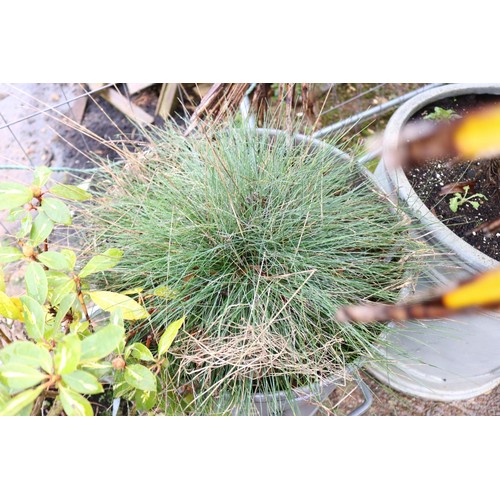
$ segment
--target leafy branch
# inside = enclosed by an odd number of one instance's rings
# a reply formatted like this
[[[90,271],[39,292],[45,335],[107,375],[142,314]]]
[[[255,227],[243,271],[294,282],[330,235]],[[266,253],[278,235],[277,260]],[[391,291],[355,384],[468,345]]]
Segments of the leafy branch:
[[[159,341],[156,358],[145,345],[136,342],[128,347],[125,322],[148,318],[149,314],[145,307],[127,295],[101,290],[91,290],[88,276],[113,269],[124,255],[120,249],[112,248],[92,257],[78,272],[76,253],[67,249],[56,251],[49,249],[49,240],[56,225],[72,225],[71,210],[63,200],[78,201],[90,200],[91,195],[79,187],[61,184],[46,188],[51,175],[50,169],[44,166],[35,168],[32,186],[27,186],[13,182],[0,183],[0,210],[9,210],[8,220],[19,221],[20,226],[15,236],[17,242],[10,246],[0,246],[0,316],[23,324],[26,340],[9,341],[0,352],[0,416],[38,414],[45,400],[49,401],[49,414],[59,414],[87,416],[94,414],[87,397],[104,391],[103,384],[110,376],[125,393],[140,402],[145,398],[154,403],[157,397],[157,375],[166,363],[167,351],[183,323],[184,319],[170,325]],[[25,293],[20,296],[8,296],[2,265],[27,261],[24,277]],[[107,319],[96,328],[89,310],[90,302],[106,313]]]

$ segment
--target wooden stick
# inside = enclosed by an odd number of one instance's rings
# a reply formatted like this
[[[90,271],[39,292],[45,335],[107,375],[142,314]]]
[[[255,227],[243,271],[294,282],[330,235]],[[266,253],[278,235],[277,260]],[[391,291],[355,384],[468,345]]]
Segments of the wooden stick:
[[[155,84],[153,83],[127,83],[127,88],[130,95],[132,95],[141,91]]]
[[[121,112],[135,121],[145,124],[150,124],[154,122],[154,117],[145,112],[144,110],[119,93],[115,89],[107,88],[98,93],[100,95]],[[91,90],[95,90],[99,88],[99,84],[88,83]]]
[[[155,114],[159,116],[165,120],[170,116],[175,109],[178,102],[177,98],[178,92],[178,83],[164,83],[161,90]]]

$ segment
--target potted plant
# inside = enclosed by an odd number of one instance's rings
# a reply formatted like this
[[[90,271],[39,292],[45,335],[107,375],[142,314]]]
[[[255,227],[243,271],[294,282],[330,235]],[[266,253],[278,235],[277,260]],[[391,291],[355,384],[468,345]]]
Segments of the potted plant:
[[[412,214],[415,224],[415,231],[423,241],[437,250],[439,257],[429,262],[418,283],[417,290],[425,290],[431,287],[443,286],[499,265],[498,239],[494,224],[498,216],[498,163],[494,160],[461,163],[442,161],[429,161],[423,166],[404,171],[391,153],[401,140],[404,127],[412,120],[453,120],[484,104],[500,101],[500,86],[485,84],[453,84],[432,89],[413,98],[396,111],[388,123],[384,136],[383,156],[375,175],[382,188]],[[373,365],[371,371],[379,378],[396,388],[417,396],[441,400],[467,399],[487,391],[499,383],[500,338],[498,334],[500,315],[493,313],[486,313],[445,320],[409,324],[393,328],[387,338],[405,357],[391,349],[384,353],[395,362],[390,368]]]
[[[339,306],[361,299],[393,301],[417,264],[417,246],[408,235],[406,225],[362,168],[332,145],[271,130],[250,130],[242,126],[220,129],[208,134],[185,137],[171,125],[152,132],[147,153],[126,152],[125,164],[119,168],[110,166],[102,191],[84,217],[90,228],[88,238],[98,249],[105,244],[127,247],[121,262],[106,275],[106,289],[130,294],[150,312],[148,319],[134,326],[134,340],[154,342],[175,317],[186,319],[169,351],[168,366],[165,372],[165,403],[158,411],[169,414],[179,411],[195,414],[312,414],[320,401],[348,376],[348,367],[361,356],[375,357],[373,346],[383,330],[383,325],[346,325],[335,322],[334,313]]]

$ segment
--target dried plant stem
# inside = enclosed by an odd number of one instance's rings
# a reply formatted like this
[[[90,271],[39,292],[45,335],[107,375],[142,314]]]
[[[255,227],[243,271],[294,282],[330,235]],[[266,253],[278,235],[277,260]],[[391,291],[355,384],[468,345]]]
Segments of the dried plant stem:
[[[1,325],[0,326],[0,337],[8,344],[12,343],[12,341],[4,332]]]
[[[48,414],[48,416],[58,416],[62,413],[63,409],[62,404],[59,399],[55,399],[53,404]]]

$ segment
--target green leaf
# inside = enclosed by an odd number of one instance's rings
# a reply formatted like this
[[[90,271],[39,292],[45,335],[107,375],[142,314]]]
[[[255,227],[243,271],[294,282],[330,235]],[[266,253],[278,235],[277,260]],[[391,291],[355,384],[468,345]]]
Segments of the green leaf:
[[[0,265],[0,292],[5,292],[6,290],[5,277],[4,272],[2,267]]]
[[[123,312],[121,308],[116,308],[115,310],[111,312],[110,317],[110,323],[117,326],[124,328],[124,323]]]
[[[62,249],[60,252],[67,260],[69,264],[69,269],[71,272],[74,268],[76,263],[76,254],[72,250],[66,249]]]
[[[52,305],[55,306],[59,305],[68,295],[73,295],[76,291],[76,284],[73,279],[69,278],[65,276],[66,281],[65,281],[56,287],[52,290],[49,298]]]
[[[31,297],[27,296],[20,297],[23,305],[24,318],[26,330],[29,336],[35,340],[42,340],[45,329],[45,310],[38,302]]]
[[[164,333],[161,337],[158,346],[158,353],[160,356],[166,353],[170,347],[178,333],[184,322],[186,317],[184,317],[174,322],[169,325]]]
[[[81,368],[84,368],[88,372],[94,375],[98,380],[105,376],[109,375],[113,372],[113,368],[111,362],[86,362],[81,364]]]
[[[9,401],[10,397],[10,395],[7,387],[4,385],[0,383],[0,409]]]
[[[139,304],[131,298],[125,295],[112,292],[100,291],[88,292],[91,299],[96,305],[105,311],[111,312],[120,307],[123,311],[123,318],[129,320],[136,320],[146,318],[149,316],[148,312]]]
[[[18,363],[11,362],[0,366],[0,381],[8,387],[13,392],[18,392],[31,387],[40,383],[47,378],[47,375],[32,367]]]
[[[71,263],[67,255],[58,252],[52,251],[48,251],[39,254],[37,258],[40,262],[50,269],[55,270],[70,271],[72,270]]]
[[[480,205],[479,202],[475,201],[469,201],[469,202],[472,206],[473,208],[477,210],[478,209]]]
[[[128,356],[132,356],[134,358],[144,361],[154,361],[154,358],[150,350],[143,344],[138,342],[139,343],[134,343],[127,347],[125,354],[125,358],[128,358]]]
[[[449,202],[449,206],[452,212],[457,212],[458,208],[458,201],[459,201],[458,197],[452,197]]]
[[[54,223],[47,215],[43,213],[39,213],[34,220],[31,230],[30,235],[31,242],[34,247],[40,244],[48,238],[54,228]]]
[[[33,193],[31,189],[21,184],[9,182],[0,183],[0,210],[16,208],[29,202],[33,199]]]
[[[41,187],[45,185],[51,176],[52,174],[52,170],[46,166],[37,166],[39,167],[35,167],[33,184],[36,186]]]
[[[72,219],[70,211],[66,204],[60,200],[53,198],[47,198],[43,197],[41,206],[43,211],[50,219],[56,223],[66,225],[71,225]]]
[[[91,199],[92,195],[81,189],[75,186],[59,184],[50,188],[51,193],[57,196],[65,199],[79,201],[83,201]]]
[[[152,409],[155,405],[158,395],[155,391],[146,391],[136,390],[135,393],[134,399],[136,403],[138,411],[148,411]]]
[[[61,323],[77,299],[76,293],[70,293],[63,298],[59,304],[56,316],[54,320],[54,330],[59,330],[61,326]]]
[[[61,272],[50,270],[46,272],[47,280],[48,278],[49,289],[53,288],[51,289],[57,288],[68,282],[70,279],[67,275],[67,274]]]
[[[59,343],[56,348],[54,358],[54,362],[57,374],[67,374],[75,371],[79,363],[82,349],[81,345],[82,343],[77,334],[72,334],[64,337]]]
[[[116,349],[124,337],[125,333],[124,329],[119,326],[109,324],[84,339],[81,344],[82,349],[81,354],[81,361],[96,361],[103,358],[108,355]]]
[[[53,373],[53,360],[48,350],[41,346],[28,341],[17,341],[8,345],[4,348],[0,350],[0,361],[4,364],[13,363],[36,368],[41,367],[46,373]]]
[[[27,214],[21,221],[21,225],[19,229],[16,234],[17,239],[18,238],[23,238],[30,233],[32,226],[33,220],[30,214]]]
[[[68,416],[93,416],[93,412],[92,408],[90,404],[84,397],[77,393],[59,384],[58,386],[59,392],[59,398],[62,404],[63,408],[65,412]]]
[[[12,262],[17,261],[23,258],[23,254],[22,253],[19,249],[12,247],[0,247],[0,263],[8,263]]]
[[[155,392],[157,383],[155,375],[147,368],[139,364],[134,364],[126,367],[124,377],[126,382],[131,386],[137,389],[145,391],[151,391]]]
[[[31,412],[32,414],[34,404],[32,403],[28,404],[30,405],[25,406],[22,410],[18,412],[17,416],[31,416]]]
[[[77,333],[82,337],[84,338],[91,335],[91,333],[88,329],[89,325],[89,321],[80,321],[81,318],[70,324],[70,332],[73,333]]]
[[[0,316],[3,316],[5,318],[14,320],[21,319],[22,317],[19,310],[14,303],[11,298],[6,295],[3,291],[0,291]]]
[[[62,379],[65,385],[71,389],[81,394],[95,394],[103,392],[103,387],[98,381],[96,377],[89,373],[85,371],[81,370],[77,370],[71,373],[63,375]]]
[[[22,392],[11,399],[7,403],[7,404],[0,409],[0,416],[13,416],[17,415],[21,412],[28,406],[32,404],[42,392],[44,388],[42,386],[38,387],[38,388]]]
[[[28,295],[36,300],[40,304],[44,304],[47,298],[48,292],[48,284],[44,269],[38,262],[31,262],[28,266],[25,274],[26,290]]]
[[[19,207],[17,207],[10,210],[6,218],[7,222],[14,222],[21,219],[25,216],[27,212],[23,205]]]
[[[110,269],[114,267],[118,264],[121,259],[123,255],[123,251],[113,248],[106,250],[103,254],[94,256],[84,267],[80,272],[79,275],[80,278],[84,278],[89,275],[96,273],[100,271],[105,271]]]

